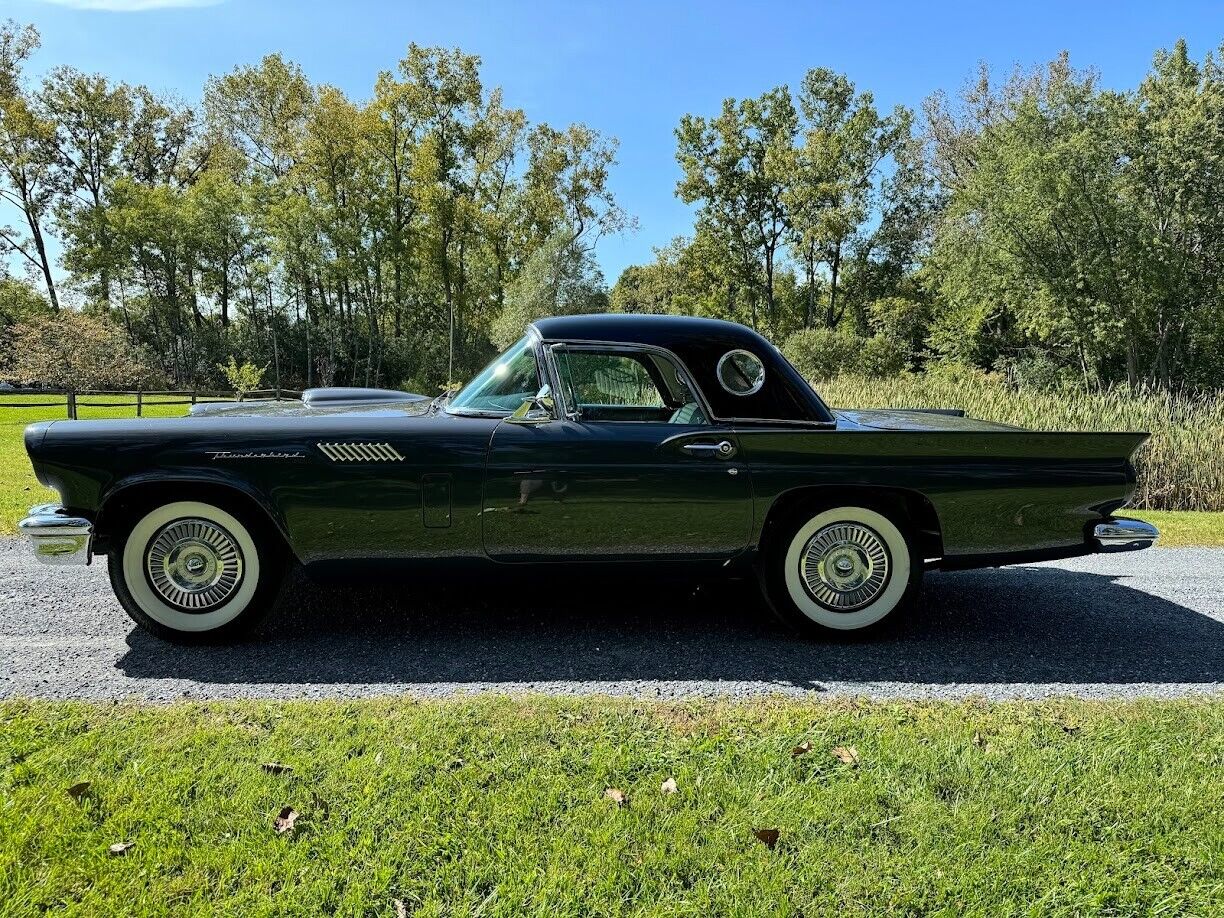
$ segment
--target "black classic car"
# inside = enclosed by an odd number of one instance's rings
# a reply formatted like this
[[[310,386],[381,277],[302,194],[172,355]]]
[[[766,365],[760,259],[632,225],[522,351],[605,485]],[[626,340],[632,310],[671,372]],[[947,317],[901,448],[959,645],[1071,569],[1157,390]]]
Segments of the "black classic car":
[[[1147,547],[1158,533],[1144,522],[1114,517],[1136,483],[1131,459],[1146,433],[1039,433],[964,417],[958,410],[831,410],[770,342],[743,325],[681,317],[601,315],[541,319],[454,397],[436,399],[383,390],[327,389],[306,391],[301,400],[200,406],[181,419],[38,422],[26,430],[25,442],[39,480],[59,492],[63,504],[36,507],[21,524],[41,561],[82,564],[104,553],[117,597],[134,620],[161,637],[181,641],[226,639],[254,623],[271,605],[289,566],[356,562],[512,565],[634,562],[755,572],[770,606],[788,622],[810,632],[859,630],[893,619],[916,597],[924,570],[980,567]]]

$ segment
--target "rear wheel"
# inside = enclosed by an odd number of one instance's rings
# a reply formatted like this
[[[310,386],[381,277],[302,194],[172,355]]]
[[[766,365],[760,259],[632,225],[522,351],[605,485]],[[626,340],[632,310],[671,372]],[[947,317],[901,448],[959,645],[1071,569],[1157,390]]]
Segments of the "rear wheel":
[[[840,506],[824,509],[817,508],[793,515],[766,547],[762,573],[763,586],[769,603],[784,621],[809,635],[871,630],[894,618],[914,601],[920,589],[923,563],[903,518],[865,506]]]
[[[203,502],[183,501],[160,504],[135,515],[107,558],[112,585],[126,612],[145,630],[178,644],[226,641],[252,628],[272,606],[283,580],[284,569],[278,544],[261,527],[240,516],[238,511]]]

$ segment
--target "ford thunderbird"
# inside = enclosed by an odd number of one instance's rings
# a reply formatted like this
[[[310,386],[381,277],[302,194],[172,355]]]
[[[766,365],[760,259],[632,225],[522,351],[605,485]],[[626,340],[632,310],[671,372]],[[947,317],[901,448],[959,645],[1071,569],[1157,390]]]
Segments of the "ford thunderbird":
[[[1135,488],[1133,458],[1146,433],[1038,432],[972,419],[955,410],[847,410],[830,408],[772,344],[749,328],[717,320],[655,316],[601,315],[541,319],[456,395],[434,399],[394,391],[334,388],[309,390],[299,399],[197,406],[184,418],[45,422],[29,426],[24,441],[39,481],[57,490],[62,502],[35,507],[21,525],[40,561],[80,565],[105,554],[115,595],[139,626],[174,641],[223,641],[249,628],[271,607],[289,567],[381,562],[395,566],[623,565],[647,561],[654,570],[740,570],[757,576],[768,603],[785,621],[808,633],[867,629],[897,618],[913,602],[926,569],[963,569],[1148,547],[1158,536],[1152,525],[1115,516]]]

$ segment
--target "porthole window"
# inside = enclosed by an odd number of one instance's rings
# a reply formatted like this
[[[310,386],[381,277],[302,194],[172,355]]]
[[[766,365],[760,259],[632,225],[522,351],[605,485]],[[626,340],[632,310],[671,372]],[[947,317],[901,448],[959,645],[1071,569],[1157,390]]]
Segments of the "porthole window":
[[[765,378],[765,370],[761,361],[753,354],[745,350],[736,349],[724,354],[720,359],[717,366],[717,377],[722,387],[731,394],[739,396],[747,396],[755,394],[762,388]]]

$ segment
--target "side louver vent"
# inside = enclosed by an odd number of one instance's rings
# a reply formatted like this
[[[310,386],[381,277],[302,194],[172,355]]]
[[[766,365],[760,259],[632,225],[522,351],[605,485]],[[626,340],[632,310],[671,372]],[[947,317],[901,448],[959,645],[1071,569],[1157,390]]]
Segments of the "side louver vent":
[[[319,442],[318,447],[330,460],[337,462],[398,462],[404,460],[404,456],[388,443],[325,443]]]

